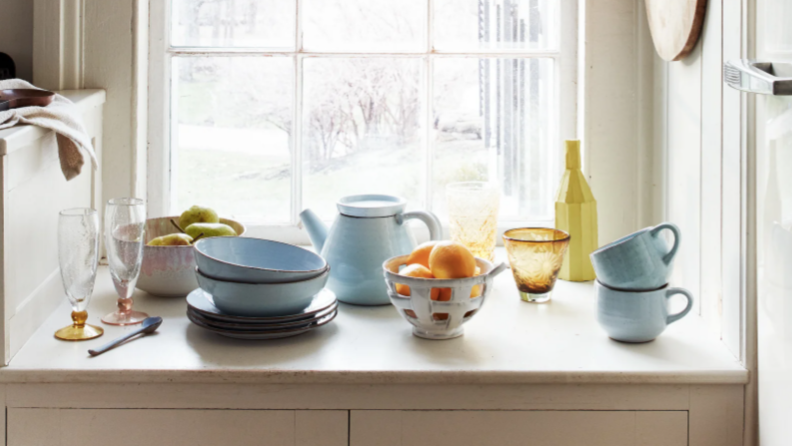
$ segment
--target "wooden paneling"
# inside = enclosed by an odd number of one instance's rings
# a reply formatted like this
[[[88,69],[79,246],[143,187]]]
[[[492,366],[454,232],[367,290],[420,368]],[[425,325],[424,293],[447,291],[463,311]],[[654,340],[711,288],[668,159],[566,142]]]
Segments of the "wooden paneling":
[[[79,446],[89,443],[104,443],[119,446],[136,446],[150,442],[166,445],[214,446],[218,445],[253,446],[347,446],[347,412],[321,411],[306,413],[299,411],[183,410],[140,410],[44,409],[31,409],[9,409],[7,417],[9,427],[7,441],[7,446]]]
[[[295,445],[306,446],[348,446],[349,411],[343,410],[330,411],[328,410],[319,411],[315,410],[303,410],[295,412]]]
[[[744,139],[742,119],[743,115],[743,105],[740,91],[726,87],[723,91],[723,148],[722,155],[723,203],[722,249],[723,263],[723,315],[722,320],[723,326],[722,339],[727,346],[737,357],[741,356],[742,322],[741,301],[743,294],[743,249],[745,240],[744,233],[743,207],[745,198],[744,185]],[[742,2],[726,0],[723,4],[723,61],[742,57],[741,29],[742,23]]]
[[[513,446],[531,444],[547,446],[687,446],[687,412],[581,411],[361,411],[352,411],[351,416],[350,446],[451,446],[486,445]]]
[[[721,195],[722,185],[721,177],[722,121],[722,94],[724,85],[722,79],[722,0],[710,0],[701,39],[702,51],[702,101],[701,142],[701,299],[700,312],[713,333],[720,334],[721,328],[720,318],[722,275],[721,237],[722,201]]]
[[[700,296],[700,272],[701,190],[701,52],[701,46],[697,46],[688,58],[678,62],[670,63],[668,67],[668,162],[667,166],[668,184],[668,219],[680,227],[682,234],[682,242],[675,260],[675,269],[670,283],[690,289],[698,300]]]
[[[743,118],[745,110],[738,91],[724,87],[722,76],[723,62],[743,55],[741,31],[744,13],[742,3],[710,0],[701,40],[695,51],[682,61],[670,63],[659,62],[664,69],[655,72],[655,83],[661,87],[663,93],[655,102],[654,112],[658,113],[655,142],[658,151],[664,154],[665,190],[665,218],[679,225],[684,235],[680,253],[677,257],[672,283],[688,288],[696,294],[698,311],[706,321],[710,331],[719,336],[736,357],[742,358],[742,299],[745,289],[746,228],[743,211],[745,204],[746,188]]]
[[[743,389],[737,388],[722,389],[712,386],[692,386],[690,400],[689,441],[691,446],[743,446]]]
[[[453,409],[478,410],[687,410],[689,401],[689,385],[593,385],[571,384],[507,385],[316,385],[305,386],[283,385],[201,384],[41,384],[7,384],[7,407],[164,408],[180,408],[295,409],[299,408],[320,409],[422,409],[448,410]],[[743,385],[716,386],[742,389]],[[199,386],[200,392],[193,391]]]
[[[689,413],[681,411],[643,411],[639,412],[635,412],[636,434],[635,446],[663,446],[688,445],[688,434],[687,429],[680,429],[679,426],[688,424]]]

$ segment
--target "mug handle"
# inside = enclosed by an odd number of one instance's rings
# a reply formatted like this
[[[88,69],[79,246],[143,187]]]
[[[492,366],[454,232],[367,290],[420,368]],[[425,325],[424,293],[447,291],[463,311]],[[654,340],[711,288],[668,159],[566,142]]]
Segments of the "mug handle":
[[[680,232],[679,227],[672,223],[663,223],[651,229],[651,235],[655,237],[664,229],[669,229],[673,233],[674,237],[674,243],[672,247],[668,253],[664,256],[662,260],[666,265],[670,264],[676,253],[679,246],[680,238]]]
[[[666,321],[667,325],[668,325],[680,319],[689,313],[692,308],[693,302],[693,297],[691,293],[687,290],[682,288],[669,288],[666,292],[666,300],[670,299],[673,295],[681,294],[686,297],[688,302],[686,306],[681,312],[668,316]]]
[[[438,240],[442,239],[442,226],[438,218],[433,213],[425,211],[413,211],[396,215],[397,223],[401,224],[405,221],[411,219],[417,219],[422,221],[428,227],[430,235],[430,240]]]

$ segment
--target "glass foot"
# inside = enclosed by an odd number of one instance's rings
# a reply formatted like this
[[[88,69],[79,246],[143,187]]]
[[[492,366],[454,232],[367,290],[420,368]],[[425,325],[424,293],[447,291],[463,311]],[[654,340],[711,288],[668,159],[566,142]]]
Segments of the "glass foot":
[[[55,332],[54,336],[58,339],[68,341],[82,341],[96,338],[102,335],[104,331],[102,328],[96,326],[85,324],[84,326],[80,327],[72,325],[62,328]]]
[[[135,311],[117,311],[106,315],[100,320],[104,323],[110,325],[117,325],[121,326],[138,324],[143,322],[149,315],[143,312]]]
[[[520,291],[520,296],[522,301],[533,303],[544,303],[550,301],[551,297],[552,291],[545,293],[541,294],[531,293]]]

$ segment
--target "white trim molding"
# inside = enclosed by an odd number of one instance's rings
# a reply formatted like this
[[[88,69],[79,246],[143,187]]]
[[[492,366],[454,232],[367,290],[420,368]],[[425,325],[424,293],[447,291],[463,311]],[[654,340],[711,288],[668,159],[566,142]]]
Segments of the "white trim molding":
[[[34,54],[33,58],[34,84],[42,88],[53,90],[76,89],[83,88],[83,34],[84,0],[34,0]]]

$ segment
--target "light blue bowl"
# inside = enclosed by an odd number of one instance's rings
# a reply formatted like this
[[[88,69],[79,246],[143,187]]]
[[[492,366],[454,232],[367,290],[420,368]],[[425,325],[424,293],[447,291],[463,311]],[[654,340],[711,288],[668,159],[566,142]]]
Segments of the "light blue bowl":
[[[310,279],[296,282],[256,284],[223,281],[210,278],[205,275],[196,266],[196,275],[200,288],[212,295],[215,306],[222,311],[235,316],[264,317],[292,315],[301,312],[310,305],[315,295],[323,289],[329,276],[329,269],[320,275]]]
[[[213,237],[200,240],[195,244],[195,261],[202,274],[208,277],[220,280],[255,284],[292,282],[310,279],[319,276],[328,270],[329,266],[321,256],[309,250],[293,245],[269,240],[240,237]]]

